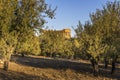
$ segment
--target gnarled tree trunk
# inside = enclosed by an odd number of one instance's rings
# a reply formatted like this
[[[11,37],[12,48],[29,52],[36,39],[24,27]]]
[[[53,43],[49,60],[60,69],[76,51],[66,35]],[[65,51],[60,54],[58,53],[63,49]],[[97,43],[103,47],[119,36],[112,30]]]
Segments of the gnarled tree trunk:
[[[104,60],[105,66],[103,66],[107,69],[108,68],[108,64],[109,62],[107,58],[104,58]]]
[[[99,74],[99,67],[98,63],[94,58],[93,60],[92,58],[91,63],[93,67],[94,76],[98,76]]]
[[[6,72],[8,70],[9,64],[9,60],[6,60],[5,59],[3,68]]]
[[[22,57],[25,57],[25,54],[23,53],[21,53]]]
[[[111,74],[113,74],[116,68],[116,63],[118,56],[117,55],[112,59],[112,63]]]
[[[115,70],[115,61],[112,61],[112,65],[111,74],[113,74]]]
[[[9,67],[9,62],[11,58],[11,54],[12,54],[10,50],[9,53],[6,55],[5,55],[4,59],[3,70],[7,71]]]

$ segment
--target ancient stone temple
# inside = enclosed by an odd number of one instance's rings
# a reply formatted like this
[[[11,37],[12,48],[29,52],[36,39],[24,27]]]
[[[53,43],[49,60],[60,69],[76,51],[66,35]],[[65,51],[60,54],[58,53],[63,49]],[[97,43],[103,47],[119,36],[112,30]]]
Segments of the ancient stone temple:
[[[71,30],[69,29],[65,29],[61,30],[43,30],[43,34],[47,32],[53,32],[57,35],[62,35],[64,38],[69,39],[71,38]]]
[[[71,30],[69,29],[64,29],[62,30],[63,36],[64,37],[67,39],[70,39],[71,37]]]

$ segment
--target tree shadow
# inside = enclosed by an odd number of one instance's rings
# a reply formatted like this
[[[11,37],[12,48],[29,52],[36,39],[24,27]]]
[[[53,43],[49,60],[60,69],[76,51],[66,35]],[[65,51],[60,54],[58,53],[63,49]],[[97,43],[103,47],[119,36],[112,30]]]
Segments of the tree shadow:
[[[30,57],[26,56],[28,57],[13,56],[12,61],[13,61],[19,64],[23,65],[30,66],[38,68],[51,68],[55,69],[64,70],[71,69],[76,71],[77,72],[87,75],[93,76],[93,72],[91,64],[79,62],[75,62],[63,59],[56,59],[42,58]],[[100,76],[102,77],[106,77],[114,79],[118,79],[119,80],[120,78],[120,68],[115,69],[118,71],[114,74],[112,76],[110,73],[110,68],[109,66],[107,70],[102,67],[104,66],[100,66]]]
[[[5,71],[2,69],[0,69],[0,80],[51,80],[45,77],[38,76],[26,74],[21,72],[10,71],[9,69],[9,71]]]
[[[106,70],[103,65],[101,65],[99,66],[100,70],[100,75],[103,76],[117,80],[120,80],[120,67],[119,69],[120,65],[118,62],[116,65],[116,67],[117,67],[114,73],[112,75],[111,72],[111,66],[108,66],[108,68]]]

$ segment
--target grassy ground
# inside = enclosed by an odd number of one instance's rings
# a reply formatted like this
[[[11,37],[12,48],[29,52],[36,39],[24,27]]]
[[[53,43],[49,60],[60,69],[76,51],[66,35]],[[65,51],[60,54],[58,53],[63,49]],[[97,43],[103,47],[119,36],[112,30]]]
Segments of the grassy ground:
[[[118,67],[116,72],[114,73],[116,74],[110,75],[109,73],[110,67],[106,70],[105,70],[101,68],[100,71],[101,71],[100,74],[102,74],[98,77],[94,77],[92,73],[92,68],[90,64],[88,63],[90,62],[80,60],[78,61],[73,60],[57,59],[48,58],[38,57],[23,57],[25,58],[18,56],[14,57],[12,57],[12,62],[10,62],[9,71],[6,71],[2,70],[2,66],[0,66],[0,80],[112,80],[112,79],[116,80],[120,80],[120,68]]]

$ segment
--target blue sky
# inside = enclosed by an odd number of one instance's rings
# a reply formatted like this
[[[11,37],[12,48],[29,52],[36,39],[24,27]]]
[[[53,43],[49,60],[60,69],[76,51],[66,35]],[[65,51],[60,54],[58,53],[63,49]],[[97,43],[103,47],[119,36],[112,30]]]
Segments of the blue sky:
[[[89,20],[89,14],[96,11],[96,9],[102,9],[102,6],[106,4],[107,1],[115,1],[113,0],[46,0],[46,3],[52,6],[52,8],[55,8],[57,5],[57,9],[55,13],[56,13],[55,18],[56,19],[45,19],[49,22],[44,26],[48,26],[50,28],[48,29],[53,29],[60,30],[66,28],[70,28],[72,32],[71,35],[73,36],[75,34],[73,30],[72,31],[72,26],[75,27],[76,27],[76,24],[77,26],[79,19],[83,25],[85,22],[85,21]]]

